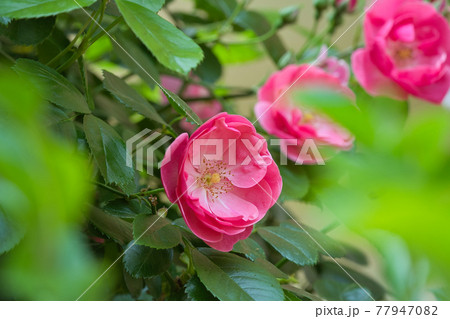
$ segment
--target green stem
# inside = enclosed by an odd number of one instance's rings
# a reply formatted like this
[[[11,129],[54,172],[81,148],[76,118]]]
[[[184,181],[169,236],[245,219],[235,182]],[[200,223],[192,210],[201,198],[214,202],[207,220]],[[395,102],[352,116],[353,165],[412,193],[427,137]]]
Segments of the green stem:
[[[275,265],[277,268],[280,268],[287,262],[289,261],[287,259],[283,257],[283,258],[278,261]]]
[[[47,63],[48,66],[53,67],[55,63],[56,62],[63,56],[70,51],[75,44],[78,39],[82,34],[87,27],[88,27],[91,22],[89,19],[82,27],[73,39],[66,48],[65,48],[58,54]]]
[[[117,17],[111,24],[106,27],[100,32],[97,34],[89,41],[89,37],[87,36],[84,38],[78,49],[71,58],[68,59],[64,64],[57,68],[57,71],[60,72],[64,71],[66,69],[75,61],[82,55],[84,54],[87,49],[101,37],[123,20],[123,17]]]
[[[94,184],[105,189],[123,197],[130,198],[138,198],[160,193],[164,192],[166,190],[163,188],[159,188],[155,189],[128,195],[127,194],[113,188],[109,186],[96,181],[93,181],[93,185]]]

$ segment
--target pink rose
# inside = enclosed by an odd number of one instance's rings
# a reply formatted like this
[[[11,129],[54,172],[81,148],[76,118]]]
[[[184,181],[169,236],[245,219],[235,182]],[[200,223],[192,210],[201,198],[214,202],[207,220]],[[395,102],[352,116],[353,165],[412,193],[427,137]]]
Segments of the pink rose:
[[[322,159],[311,156],[301,150],[307,141],[313,141],[318,150],[329,151],[347,150],[352,147],[354,139],[349,132],[325,116],[314,111],[300,106],[293,100],[292,96],[296,91],[309,88],[330,90],[342,93],[353,100],[354,94],[338,78],[317,67],[306,65],[290,65],[272,75],[258,92],[258,101],[255,107],[255,113],[262,127],[269,133],[280,138],[281,151],[286,154],[288,158],[299,164],[313,164],[322,163]]]
[[[192,109],[202,120],[206,120],[212,117],[222,111],[222,105],[216,100],[211,100],[209,101],[198,101],[190,102],[189,105]],[[182,95],[183,98],[199,98],[211,96],[205,87],[195,84],[191,84],[186,87]],[[178,93],[183,85],[183,81],[179,78],[168,76],[161,76],[161,82],[162,86],[173,92]],[[192,124],[186,121],[187,120],[182,120],[180,123],[181,128],[188,132],[193,132],[196,127]],[[167,99],[163,93],[162,98],[164,103],[168,103]]]
[[[265,139],[257,133],[252,123],[242,116],[220,113],[203,124],[189,137],[186,132],[181,135],[168,147],[161,169],[161,178],[169,200],[179,206],[184,220],[190,229],[210,246],[221,251],[230,251],[237,241],[247,238],[251,233],[254,224],[262,218],[279,197],[282,186],[282,180],[277,166],[269,153]]]
[[[445,98],[450,86],[449,66],[450,42],[450,28],[447,22],[436,10],[432,5],[421,0],[380,0],[368,11],[364,24],[366,48],[357,50],[352,56],[352,68],[359,83],[372,95],[383,95],[402,100],[407,99],[409,94],[431,102],[441,104],[448,104]]]
[[[346,61],[333,56],[327,56],[327,46],[322,46],[317,60],[316,65],[324,70],[328,73],[340,79],[343,85],[347,85],[349,81],[350,77],[350,69]]]
[[[358,0],[335,0],[335,5],[338,6],[344,3],[347,3],[347,8],[348,12],[353,12],[355,9]]]

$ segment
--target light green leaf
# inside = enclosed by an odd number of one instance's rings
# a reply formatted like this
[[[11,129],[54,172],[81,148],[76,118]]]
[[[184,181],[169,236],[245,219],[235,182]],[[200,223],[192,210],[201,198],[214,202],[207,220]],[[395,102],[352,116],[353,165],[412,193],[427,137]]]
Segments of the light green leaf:
[[[305,172],[304,167],[290,163],[287,165],[280,165],[279,167],[280,171],[283,181],[282,198],[285,200],[299,200],[303,198],[307,193],[309,189],[309,180]]]
[[[181,240],[181,235],[177,227],[173,225],[166,219],[156,215],[141,214],[135,218],[133,225],[133,233],[137,244],[143,245],[159,249],[165,249],[177,246]]]
[[[127,271],[135,278],[148,278],[162,273],[168,269],[171,263],[173,252],[172,250],[160,249],[155,249],[145,246],[134,244],[131,248],[127,249],[124,256],[124,264]]]
[[[8,251],[18,244],[23,237],[25,233],[26,228],[20,218],[15,218],[15,215],[11,214],[6,214],[0,205],[0,254]]]
[[[119,135],[111,126],[100,119],[92,115],[86,115],[84,118],[84,131],[90,148],[102,175],[108,184],[115,184],[122,188],[128,195],[135,191],[134,174],[133,168],[126,165],[126,149],[125,144]]]
[[[202,121],[198,116],[180,97],[174,93],[166,89],[162,89],[165,95],[169,101],[172,106],[180,115],[185,116],[187,121],[198,126],[202,124]]]
[[[3,16],[13,18],[29,18],[55,15],[64,12],[66,12],[93,4],[97,0],[76,0],[78,1],[70,0],[15,0],[11,1],[0,1],[0,16]]]
[[[201,48],[191,39],[173,25],[156,14],[153,5],[148,1],[115,0],[118,6],[127,23],[133,31],[155,56],[160,63],[170,69],[183,74],[187,74],[191,70],[196,67],[203,58],[203,54]]]
[[[121,79],[116,76],[115,75],[104,70],[103,73],[105,78],[104,83],[105,89],[109,91],[118,101],[137,112],[152,120],[164,125],[168,125],[160,116],[151,104],[148,102],[139,94],[132,88]]]
[[[32,82],[36,89],[37,93],[50,102],[69,110],[81,113],[91,113],[85,98],[77,88],[63,76],[52,69],[36,61],[25,59],[19,59],[13,68],[17,73]]]
[[[229,253],[219,252],[208,248],[197,250],[192,251],[193,262],[198,275],[203,284],[219,299],[224,301],[229,300],[241,301],[258,300],[284,300],[284,295],[282,290],[276,279],[268,272],[257,264],[236,255]]]

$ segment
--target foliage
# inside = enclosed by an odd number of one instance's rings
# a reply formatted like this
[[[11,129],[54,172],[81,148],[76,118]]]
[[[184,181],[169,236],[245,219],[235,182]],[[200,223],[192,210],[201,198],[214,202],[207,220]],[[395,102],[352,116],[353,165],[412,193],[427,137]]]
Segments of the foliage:
[[[381,300],[389,297],[376,278],[367,277],[367,252],[340,242],[327,233],[293,221],[286,201],[299,201],[330,208],[351,228],[371,241],[385,259],[383,263],[391,299],[420,299],[427,286],[429,266],[448,282],[449,255],[445,250],[450,244],[446,233],[449,222],[448,142],[450,120],[446,111],[424,109],[405,125],[409,103],[370,97],[356,85],[351,85],[357,96],[358,110],[344,97],[328,92],[307,91],[295,98],[300,102],[319,109],[349,129],[359,142],[356,149],[335,157],[325,166],[280,166],[284,184],[281,199],[256,226],[252,236],[236,244],[231,252],[223,253],[209,248],[188,229],[177,207],[167,201],[157,169],[153,177],[127,165],[126,140],[147,128],[159,132],[159,136],[174,138],[184,131],[178,123],[182,118],[198,126],[203,121],[189,106],[196,98],[183,96],[186,86],[195,83],[206,89],[209,95],[199,100],[219,100],[228,113],[239,113],[235,101],[240,98],[256,95],[253,88],[229,87],[221,84],[222,73],[231,64],[241,64],[267,57],[276,69],[288,64],[309,62],[322,43],[329,43],[343,12],[330,7],[331,17],[325,34],[307,29],[305,45],[296,52],[288,50],[280,35],[280,30],[293,27],[300,12],[298,6],[262,12],[250,8],[245,0],[192,0],[193,8],[187,11],[172,9],[171,1],[103,0],[78,0],[80,7],[72,0],[18,0],[0,2],[0,257],[1,299],[50,300],[283,300]],[[179,77],[183,84],[177,93],[160,84],[163,76]],[[160,161],[165,153],[165,144],[153,156]],[[436,293],[446,299],[446,285]],[[335,262],[351,265],[341,269]],[[157,140],[150,140],[147,145],[156,145]]]

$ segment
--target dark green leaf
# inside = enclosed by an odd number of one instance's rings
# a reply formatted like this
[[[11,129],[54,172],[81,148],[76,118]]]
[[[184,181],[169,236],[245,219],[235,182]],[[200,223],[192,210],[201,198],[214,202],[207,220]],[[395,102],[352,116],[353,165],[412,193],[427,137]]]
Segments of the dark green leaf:
[[[168,124],[161,118],[152,105],[148,102],[138,93],[132,88],[124,81],[113,74],[108,72],[104,70],[103,73],[105,78],[104,83],[105,89],[109,91],[118,101],[122,103],[126,106],[152,120],[164,125]]]
[[[90,217],[90,221],[104,234],[117,242],[122,245],[127,243],[132,240],[132,224],[121,219],[117,217],[111,216],[105,213],[96,207],[92,207]]]
[[[321,254],[337,258],[345,256],[345,250],[343,246],[335,240],[323,233],[305,225],[302,225],[303,229],[300,228],[296,223],[292,222],[284,222],[279,226],[286,227],[298,232],[307,233],[308,237],[313,240]]]
[[[128,35],[123,33],[119,33],[114,39],[118,42],[112,41],[116,53],[122,61],[124,63],[135,73],[139,75],[143,81],[145,81],[149,87],[153,88],[159,81],[159,74],[151,58],[149,53],[140,48],[136,43],[129,39]]]
[[[283,290],[285,298],[284,301],[301,301],[303,300],[298,297],[293,293],[287,290]]]
[[[355,284],[347,286],[341,294],[341,296],[342,300],[347,301],[372,301],[372,299],[367,293],[367,291],[370,295],[370,292],[365,289],[366,290],[361,289],[358,285]]]
[[[4,28],[0,27],[0,33],[4,34],[8,37],[15,43],[23,45],[35,45],[43,41],[49,36],[53,29],[55,21],[55,17],[46,17],[44,18],[16,20],[15,20],[8,24],[8,26]]]
[[[156,14],[153,5],[149,2],[125,0],[116,0],[118,7],[125,19],[127,23],[133,31],[155,56],[160,63],[170,69],[183,74],[187,74],[192,69],[196,67],[203,58],[203,53],[199,46],[191,39],[173,25]]]
[[[205,58],[195,70],[195,74],[200,77],[204,81],[210,83],[214,83],[221,77],[222,73],[222,66],[217,58],[208,46],[202,46],[202,49],[205,55]]]
[[[36,61],[25,59],[18,59],[13,69],[20,75],[28,78],[34,85],[38,93],[44,98],[53,103],[66,109],[81,113],[91,113],[87,103],[84,97],[76,87],[64,77],[52,69]]]
[[[185,291],[190,301],[212,301],[217,300],[207,289],[202,283],[198,277],[199,276],[193,275],[186,284],[185,287]]]
[[[135,218],[133,225],[134,238],[138,244],[160,249],[165,249],[174,247],[180,243],[181,239],[181,235],[177,227],[172,225],[167,219],[156,215],[141,214]]]
[[[258,228],[258,234],[278,251],[282,256],[299,265],[312,265],[316,263],[318,259],[318,248],[317,246],[306,233],[283,227],[270,226],[272,227]]]
[[[141,278],[133,278],[124,268],[123,270],[124,282],[131,296],[136,299],[140,296],[144,287],[144,280]]]
[[[135,278],[146,278],[161,274],[168,269],[171,263],[173,252],[170,248],[169,250],[163,249],[155,249],[145,246],[135,244],[126,250],[124,257],[124,264],[127,271]]]
[[[303,289],[302,289],[288,285],[283,285],[282,287],[284,290],[286,296],[286,291],[290,292],[296,295],[297,296],[304,298],[302,299],[307,299],[313,301],[321,301],[322,299],[318,298],[320,297],[315,296]]]
[[[96,0],[76,0],[78,1],[70,0],[16,0],[12,1],[0,1],[0,16],[3,16],[13,18],[29,18],[46,16],[55,15],[62,12],[66,12],[83,7],[93,4]]]
[[[237,5],[236,0],[195,0],[196,8],[203,10],[208,14],[209,18],[215,21],[224,20],[232,14],[235,9]]]
[[[243,254],[248,258],[254,262],[256,258],[260,258],[264,259],[266,258],[265,253],[263,249],[257,242],[250,238],[247,238],[247,239],[239,241],[234,245],[233,250],[235,252]]]
[[[84,131],[90,148],[102,175],[108,184],[115,184],[122,188],[127,194],[135,192],[134,173],[133,168],[126,165],[126,149],[125,144],[119,135],[111,126],[100,119],[92,115],[86,115],[84,118]]]
[[[138,215],[142,213],[150,214],[151,210],[144,203],[140,203],[138,199],[129,200],[121,199],[117,199],[107,203],[103,208],[104,211],[110,215],[122,218],[134,218]]]
[[[321,277],[324,281],[329,282],[336,281],[339,283],[345,283],[345,288],[349,285],[355,284],[355,280],[358,283],[372,295],[375,300],[381,300],[384,295],[384,289],[377,282],[365,275],[357,271],[345,266],[340,266],[333,262],[325,261],[320,263]]]
[[[284,300],[284,295],[276,279],[269,273],[257,264],[233,254],[220,252],[207,248],[199,250],[193,250],[192,255],[195,268],[200,279],[212,294],[221,300]]]
[[[262,268],[263,268],[273,276],[278,279],[288,279],[289,277],[287,274],[282,271],[277,267],[267,260],[265,259],[257,257],[254,261],[257,264]]]

